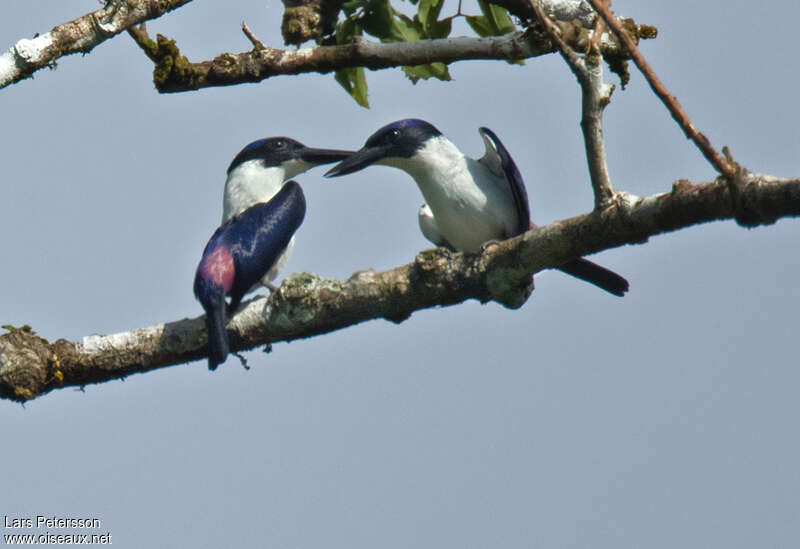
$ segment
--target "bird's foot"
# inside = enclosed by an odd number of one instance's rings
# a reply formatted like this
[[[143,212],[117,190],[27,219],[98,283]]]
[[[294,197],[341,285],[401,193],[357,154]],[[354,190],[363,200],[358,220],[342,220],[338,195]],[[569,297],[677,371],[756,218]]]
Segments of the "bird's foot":
[[[263,285],[267,288],[268,288],[271,294],[277,292],[279,287],[269,282],[263,282]]]
[[[250,368],[245,357],[241,354],[237,352],[233,352],[235,353],[230,353],[238,359],[245,370],[250,370]]]
[[[501,241],[496,239],[492,239],[483,243],[481,246],[481,251],[482,253],[488,250],[490,247],[499,245]]]

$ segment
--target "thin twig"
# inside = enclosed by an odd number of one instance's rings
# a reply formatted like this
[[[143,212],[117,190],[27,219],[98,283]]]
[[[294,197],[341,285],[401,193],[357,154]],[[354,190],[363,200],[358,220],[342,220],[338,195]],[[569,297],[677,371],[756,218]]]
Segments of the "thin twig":
[[[127,32],[146,54],[154,63],[158,62],[158,50],[154,41],[149,37],[145,23],[142,23],[137,26],[132,26],[127,29]]]
[[[639,51],[635,43],[609,9],[599,0],[588,0],[593,7],[624,46],[635,63],[647,80],[655,94],[659,97],[684,132],[686,136],[694,142],[701,152],[717,171],[729,178],[735,177],[736,168],[724,159],[714,148],[707,137],[696,129],[676,98],[670,94]]]
[[[580,81],[584,76],[584,67],[581,59],[563,39],[560,32],[555,26],[546,13],[541,5],[540,0],[530,0],[531,7],[547,33],[551,39],[555,44],[561,55],[568,64],[575,75]]]
[[[595,21],[595,26],[591,41],[592,46],[599,51],[600,43],[602,38],[602,34],[606,31],[607,27],[604,22],[602,18],[598,17]],[[612,0],[602,0],[606,3],[603,5],[609,6]]]
[[[603,110],[610,100],[613,87],[603,82],[602,61],[597,42],[589,41],[587,54],[582,58],[564,41],[560,32],[544,11],[540,0],[530,0],[531,6],[539,20],[578,80],[582,91],[582,111],[581,126],[583,133],[588,167],[595,199],[595,209],[602,209],[609,205],[614,197],[614,193],[608,170],[604,145],[602,126]],[[600,27],[599,22],[594,34],[599,35]]]
[[[244,20],[242,22],[242,30],[243,32],[253,45],[255,50],[262,50],[266,49],[264,45],[252,32],[249,28]]]

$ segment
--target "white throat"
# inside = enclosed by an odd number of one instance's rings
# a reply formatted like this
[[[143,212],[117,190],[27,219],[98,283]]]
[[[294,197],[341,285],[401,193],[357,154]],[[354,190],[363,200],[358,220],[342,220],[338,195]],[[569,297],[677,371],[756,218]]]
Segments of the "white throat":
[[[222,224],[257,203],[267,202],[273,198],[282,187],[285,181],[311,168],[313,164],[299,160],[293,160],[285,162],[278,166],[266,167],[261,160],[255,159],[240,164],[229,173],[224,187]],[[289,259],[294,243],[293,236],[285,249],[262,279],[260,283],[267,285],[276,278],[279,272]],[[256,284],[249,292],[255,289],[260,285]]]
[[[277,166],[266,167],[261,160],[255,159],[240,164],[229,173],[225,184],[223,200],[223,223],[257,203],[269,201],[281,188],[285,181],[309,169],[312,164],[299,160],[293,160]]]

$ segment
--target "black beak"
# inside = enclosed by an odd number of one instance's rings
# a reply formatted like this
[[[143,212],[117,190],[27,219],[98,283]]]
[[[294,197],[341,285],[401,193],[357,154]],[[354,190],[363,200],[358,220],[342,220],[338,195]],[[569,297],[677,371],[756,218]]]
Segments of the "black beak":
[[[349,156],[324,174],[325,177],[334,177],[349,174],[360,170],[386,157],[385,149],[381,147],[373,147],[367,148],[365,147]]]
[[[350,151],[306,147],[298,151],[301,160],[317,165],[320,164],[326,164],[340,161],[349,157],[354,153]]]

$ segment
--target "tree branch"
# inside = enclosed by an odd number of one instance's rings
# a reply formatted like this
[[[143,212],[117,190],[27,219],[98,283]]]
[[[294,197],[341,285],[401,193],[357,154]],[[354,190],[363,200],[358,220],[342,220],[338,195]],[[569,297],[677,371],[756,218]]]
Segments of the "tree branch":
[[[252,43],[255,50],[259,50],[266,49],[264,45],[252,32],[247,25],[245,21],[242,21],[242,30],[245,35],[248,39]]]
[[[157,90],[162,93],[183,92],[207,87],[224,86],[258,82],[274,76],[307,73],[328,73],[342,68],[359,67],[375,70],[393,67],[421,65],[436,62],[450,63],[458,61],[483,59],[518,60],[540,56],[554,51],[552,44],[532,30],[513,33],[499,37],[460,37],[402,42],[374,42],[359,37],[352,44],[285,50],[268,47],[235,54],[227,53],[220,54],[211,61],[191,62],[181,54],[175,42],[161,35],[154,41],[141,29],[130,28],[129,33],[143,50],[155,63],[153,78]],[[590,39],[589,33],[577,24],[563,23],[566,27],[573,27],[566,40],[575,48],[585,47]],[[602,40],[601,52],[604,56],[619,57],[623,52],[613,40]]]
[[[53,67],[57,59],[63,56],[76,53],[88,53],[96,46],[131,26],[156,18],[187,3],[192,0],[115,0],[107,2],[105,7],[55,27],[48,32],[30,39],[20,40],[0,56],[0,89],[18,81],[32,76],[34,72],[44,67]]]
[[[610,11],[608,7],[599,0],[587,0],[602,18],[625,48],[650,85],[653,91],[665,105],[674,119],[683,130],[687,138],[692,140],[704,156],[718,172],[730,178],[736,177],[737,168],[720,155],[714,148],[707,137],[696,129],[675,96],[671,95],[639,51],[634,41]]]
[[[583,58],[579,57],[563,39],[560,32],[544,11],[541,0],[530,0],[531,6],[545,30],[576,77],[580,85],[582,93],[582,110],[581,127],[583,133],[587,160],[595,201],[595,209],[602,209],[613,199],[614,193],[608,171],[602,130],[603,112],[610,99],[614,87],[605,83],[603,79],[602,59],[599,49],[599,43],[602,32],[602,21],[598,20],[592,40],[588,45],[588,51]]]
[[[228,324],[232,351],[322,334],[376,318],[402,322],[415,311],[430,307],[452,305],[472,298],[484,302],[493,300],[513,309],[522,306],[532,290],[531,273],[558,266],[571,259],[626,244],[643,243],[651,236],[709,221],[733,218],[745,226],[773,223],[782,216],[800,216],[800,179],[789,180],[742,172],[734,185],[724,180],[694,185],[687,181],[676,181],[671,192],[645,198],[619,193],[607,208],[542,227],[488,247],[482,255],[455,254],[442,249],[421,251],[413,263],[384,272],[360,271],[344,282],[298,273],[287,278],[273,296],[252,299]],[[34,334],[29,328],[14,329],[0,337],[0,397],[24,402],[60,387],[87,385],[202,358],[205,352],[206,336],[202,316],[108,336],[87,336],[81,343],[62,340],[50,343]]]

